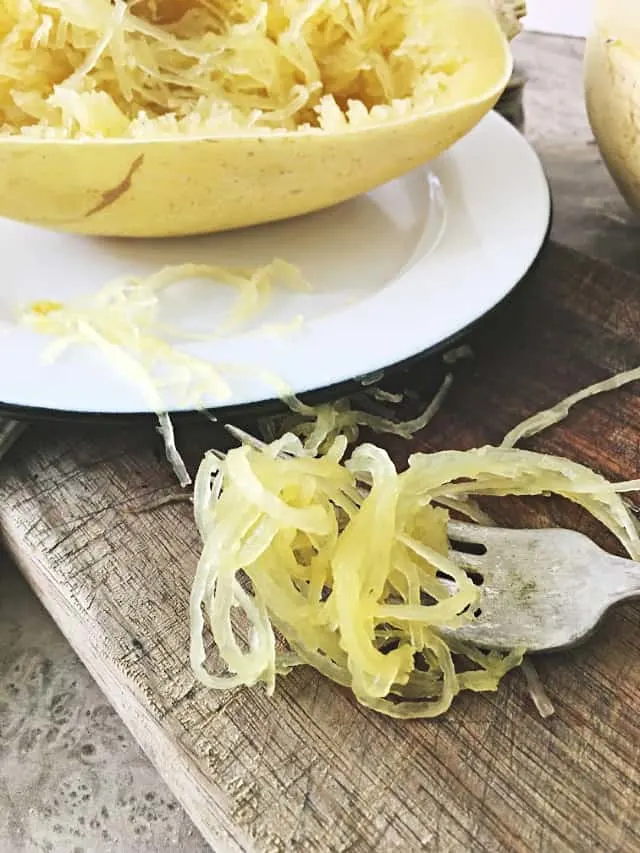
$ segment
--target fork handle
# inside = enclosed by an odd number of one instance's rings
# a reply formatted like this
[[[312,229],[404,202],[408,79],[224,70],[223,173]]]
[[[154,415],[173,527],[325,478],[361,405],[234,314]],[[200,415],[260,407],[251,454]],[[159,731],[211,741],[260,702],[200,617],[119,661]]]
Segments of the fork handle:
[[[608,555],[608,563],[612,572],[616,573],[616,582],[611,584],[611,588],[609,594],[611,604],[635,597],[640,597],[640,563],[627,558],[619,557],[612,555]]]

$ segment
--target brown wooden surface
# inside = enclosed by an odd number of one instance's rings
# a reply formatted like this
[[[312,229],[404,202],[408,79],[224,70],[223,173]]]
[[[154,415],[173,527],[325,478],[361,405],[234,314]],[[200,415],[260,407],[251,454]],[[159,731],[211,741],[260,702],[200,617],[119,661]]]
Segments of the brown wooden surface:
[[[282,681],[271,700],[259,689],[216,694],[195,686],[188,667],[187,600],[199,544],[186,504],[143,511],[150,501],[175,488],[150,424],[132,428],[35,426],[3,465],[0,489],[0,522],[10,548],[36,592],[203,833],[217,851],[388,853],[427,850],[432,853],[630,851],[640,850],[640,722],[640,609],[636,603],[620,607],[585,648],[542,660],[538,668],[557,711],[547,722],[537,717],[519,673],[510,674],[497,694],[461,696],[448,716],[433,722],[396,722],[363,710],[344,692],[305,668]],[[447,406],[413,448],[469,447],[496,440],[520,418],[585,384],[640,362],[640,279],[549,243],[536,268],[512,301],[474,335],[475,361],[459,363]],[[640,396],[634,387],[586,404],[530,446],[569,455],[618,478],[639,476]],[[179,439],[194,465],[203,449],[219,440],[209,424],[182,430]],[[410,385],[425,392],[435,380],[438,367],[420,366],[412,371]],[[505,510],[516,521],[543,511],[537,503],[532,509]],[[408,453],[402,442],[390,442],[399,461]],[[553,520],[568,520],[551,504]]]

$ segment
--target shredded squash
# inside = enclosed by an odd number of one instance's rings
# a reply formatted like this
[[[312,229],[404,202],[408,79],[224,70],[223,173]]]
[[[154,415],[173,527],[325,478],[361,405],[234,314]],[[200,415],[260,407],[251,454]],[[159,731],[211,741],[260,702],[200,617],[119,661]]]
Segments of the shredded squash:
[[[512,39],[520,33],[521,29],[520,19],[526,16],[527,9],[525,0],[491,0],[492,5],[499,20],[503,30],[509,39]]]
[[[65,304],[51,300],[39,300],[18,309],[18,322],[35,331],[56,338],[44,357],[51,361],[70,345],[84,343],[97,345],[135,380],[147,375],[146,389],[152,383],[154,406],[161,398],[157,389],[173,385],[179,386],[185,399],[195,408],[200,407],[202,393],[213,391],[222,401],[229,396],[229,388],[213,365],[182,353],[175,345],[175,340],[211,340],[238,330],[261,313],[269,302],[274,287],[283,286],[291,289],[308,290],[310,285],[297,268],[279,258],[257,268],[233,268],[199,264],[185,264],[164,267],[146,277],[127,276],[113,280],[94,293]],[[166,290],[196,280],[210,281],[214,285],[228,285],[239,292],[228,316],[211,318],[211,333],[197,335],[163,325],[159,318],[162,295]],[[153,377],[159,369],[171,371],[161,379]],[[277,331],[272,325],[258,326],[269,332]],[[290,326],[295,329],[301,318]]]
[[[378,433],[392,434],[405,439],[409,439],[427,426],[442,406],[453,380],[452,374],[447,374],[433,398],[416,418],[406,421],[395,420],[355,409],[349,398],[345,397],[334,402],[313,407],[304,405],[297,398],[289,397],[286,401],[293,412],[292,416],[262,418],[259,424],[264,438],[272,441],[284,432],[290,432],[305,439],[305,449],[317,452],[324,450],[339,436],[344,436],[351,443],[358,439],[361,426]],[[375,386],[370,386],[371,396],[395,404],[402,402],[402,397],[382,391]]]
[[[310,285],[297,268],[282,260],[276,259],[269,264],[255,268],[230,268],[198,264],[186,264],[165,267],[144,278],[128,276],[110,282],[94,294],[65,304],[51,300],[39,300],[19,309],[18,319],[24,326],[54,339],[43,358],[51,364],[68,347],[79,344],[96,347],[113,367],[142,390],[148,406],[157,414],[167,456],[181,484],[187,486],[191,481],[175,442],[172,424],[167,412],[166,393],[178,394],[186,406],[196,409],[202,408],[204,395],[214,395],[222,402],[230,396],[230,388],[223,374],[240,370],[237,366],[216,364],[191,356],[176,347],[173,338],[214,338],[238,329],[262,311],[268,302],[274,286],[281,285],[296,289],[308,289]],[[215,285],[225,284],[238,290],[237,300],[226,317],[211,318],[211,333],[207,336],[188,335],[162,325],[159,319],[160,300],[166,289],[198,279],[211,281]],[[256,368],[256,372],[272,385],[277,393],[286,396],[288,390],[280,379]]]
[[[578,403],[588,398],[620,388],[632,382],[640,380],[640,367],[621,372],[613,376],[589,386],[567,397],[550,408],[537,413],[527,419],[512,429],[504,438],[502,444],[506,447],[512,447],[525,438],[531,437],[553,425],[562,421],[568,414],[571,408]]]
[[[309,664],[334,681],[349,686],[362,704],[395,717],[430,717],[444,712],[461,690],[494,690],[505,672],[522,662],[523,648],[504,654],[484,651],[440,634],[439,626],[454,627],[471,618],[479,590],[448,556],[446,500],[452,498],[463,513],[469,500],[478,495],[560,495],[582,506],[614,533],[632,557],[640,557],[638,525],[618,493],[618,487],[582,465],[560,458],[516,449],[491,447],[411,456],[407,470],[399,474],[384,449],[363,443],[344,461],[347,439],[338,436],[324,454],[316,454],[290,432],[268,445],[243,434],[244,444],[224,456],[210,452],[199,467],[194,493],[195,518],[204,544],[191,595],[191,663],[202,683],[219,689],[262,681],[273,691],[276,675],[298,664]],[[213,672],[207,663],[210,652],[203,637],[208,623],[219,661]],[[235,634],[236,609],[244,614],[247,630],[242,640]],[[287,652],[279,654],[275,632],[286,640]],[[441,582],[443,576],[456,582],[453,593]]]
[[[242,0],[232,3],[211,0],[5,0],[0,11],[0,125],[4,133],[56,137],[132,137],[251,133],[315,128],[337,131],[404,115],[436,105],[454,75],[465,72],[465,56],[453,46],[444,46],[436,40],[431,20],[445,0]]]
[[[262,681],[273,691],[276,675],[298,664],[309,663],[326,676],[352,688],[361,703],[397,717],[433,716],[444,712],[460,689],[493,690],[506,671],[521,661],[521,649],[505,655],[443,640],[437,626],[461,624],[478,597],[478,588],[447,556],[447,513],[429,500],[429,488],[418,488],[419,468],[399,474],[384,450],[362,444],[344,464],[345,439],[338,437],[323,455],[312,455],[295,435],[287,434],[273,443],[259,446],[253,439],[223,457],[209,452],[200,466],[194,489],[195,518],[204,544],[191,595],[191,663],[200,681],[217,689]],[[212,632],[218,657],[227,672],[214,672],[207,664],[209,652],[203,637],[206,622]],[[248,630],[241,639],[235,632],[237,610],[243,612]],[[452,595],[438,576],[439,571],[456,582],[457,589]],[[286,640],[288,651],[278,653],[276,630]],[[452,652],[466,665],[457,668]]]

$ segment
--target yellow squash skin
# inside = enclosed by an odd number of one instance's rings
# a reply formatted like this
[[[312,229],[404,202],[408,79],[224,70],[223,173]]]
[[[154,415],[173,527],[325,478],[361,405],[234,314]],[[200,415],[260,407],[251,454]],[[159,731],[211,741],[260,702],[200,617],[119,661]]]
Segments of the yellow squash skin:
[[[446,4],[437,22],[438,40],[461,51],[470,60],[438,103],[437,109],[403,119],[334,133],[303,131],[278,135],[172,139],[42,140],[12,136],[0,137],[0,215],[51,229],[102,236],[155,237],[208,233],[293,217],[336,204],[400,176],[435,157],[469,132],[495,104],[508,83],[512,67],[510,47],[486,0],[455,0]]]
[[[595,7],[595,24],[587,42],[585,57],[585,91],[587,111],[591,127],[605,163],[626,202],[635,212],[640,213],[640,5],[639,0],[597,0]]]

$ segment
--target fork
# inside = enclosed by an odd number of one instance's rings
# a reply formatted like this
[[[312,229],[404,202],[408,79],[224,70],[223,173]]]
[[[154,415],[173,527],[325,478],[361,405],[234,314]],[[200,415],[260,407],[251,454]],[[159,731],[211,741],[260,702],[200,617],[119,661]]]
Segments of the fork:
[[[572,646],[585,639],[594,631],[604,614],[616,603],[640,595],[640,563],[606,553],[583,534],[563,529],[517,530],[494,528],[452,521],[449,525],[450,555],[469,575],[479,587],[480,597],[474,608],[472,622],[455,629],[441,629],[441,633],[488,648],[507,649],[522,647],[531,652],[551,651]]]

